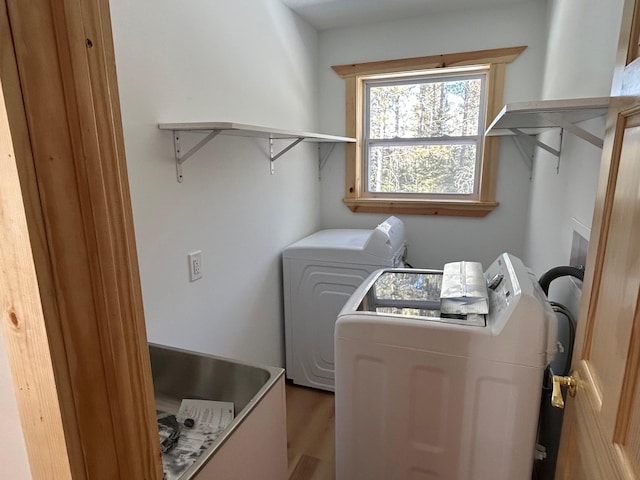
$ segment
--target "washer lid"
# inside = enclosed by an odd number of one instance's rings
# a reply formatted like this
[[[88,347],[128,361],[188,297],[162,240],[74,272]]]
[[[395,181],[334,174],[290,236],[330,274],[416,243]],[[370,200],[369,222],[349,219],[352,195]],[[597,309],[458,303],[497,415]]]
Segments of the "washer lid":
[[[486,326],[486,315],[471,313],[465,315],[459,314],[444,314],[441,310],[440,294],[443,282],[443,272],[412,269],[394,269],[381,271],[372,286],[368,290],[357,307],[357,311],[370,312],[376,314],[408,318],[426,321],[438,322],[470,326]]]

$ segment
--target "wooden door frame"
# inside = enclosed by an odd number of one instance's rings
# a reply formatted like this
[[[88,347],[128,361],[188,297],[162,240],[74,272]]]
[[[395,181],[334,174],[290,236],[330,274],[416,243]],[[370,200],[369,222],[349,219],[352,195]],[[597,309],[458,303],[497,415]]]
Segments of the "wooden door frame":
[[[0,123],[0,317],[33,479],[162,479],[153,393],[124,148],[108,0],[0,0],[0,82],[2,91]]]

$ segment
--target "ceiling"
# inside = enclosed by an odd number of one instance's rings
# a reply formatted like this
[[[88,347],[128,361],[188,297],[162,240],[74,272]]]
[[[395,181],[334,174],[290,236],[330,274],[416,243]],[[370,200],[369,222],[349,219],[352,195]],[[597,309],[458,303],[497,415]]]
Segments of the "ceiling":
[[[417,16],[433,14],[464,9],[514,5],[514,4],[525,3],[532,0],[282,0],[280,1],[299,15],[318,30],[324,30],[355,25],[377,23],[382,21],[395,20]]]

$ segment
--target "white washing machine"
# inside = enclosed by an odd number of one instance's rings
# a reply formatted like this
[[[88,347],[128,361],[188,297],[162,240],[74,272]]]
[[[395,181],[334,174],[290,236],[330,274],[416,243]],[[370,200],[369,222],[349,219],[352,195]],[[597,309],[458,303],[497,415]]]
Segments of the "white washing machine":
[[[296,384],[334,391],[334,325],[340,309],[363,281],[374,271],[383,267],[396,267],[402,265],[406,250],[404,224],[397,217],[390,217],[373,230],[359,229],[338,229],[322,230],[294,243],[283,251],[283,272],[286,360],[286,376]]]
[[[504,253],[487,269],[489,314],[443,316],[439,310],[442,272],[404,269],[378,271],[371,275],[353,295],[339,314],[335,330],[336,377],[336,480],[435,480],[530,480],[533,463],[543,372],[556,350],[556,318],[532,273],[515,257]]]

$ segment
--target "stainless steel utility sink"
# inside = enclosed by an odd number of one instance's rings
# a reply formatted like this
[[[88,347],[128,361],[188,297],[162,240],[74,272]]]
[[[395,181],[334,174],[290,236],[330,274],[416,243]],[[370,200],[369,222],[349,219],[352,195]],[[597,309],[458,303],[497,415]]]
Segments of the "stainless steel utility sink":
[[[152,373],[156,403],[159,409],[176,414],[184,398],[233,402],[235,411],[235,419],[216,440],[179,479],[186,480],[194,478],[197,473],[211,458],[249,414],[255,406],[285,371],[280,368],[252,365],[228,359],[155,344],[149,344]]]

